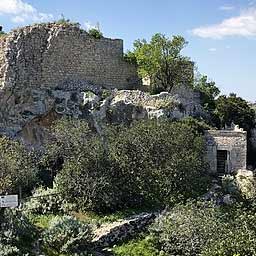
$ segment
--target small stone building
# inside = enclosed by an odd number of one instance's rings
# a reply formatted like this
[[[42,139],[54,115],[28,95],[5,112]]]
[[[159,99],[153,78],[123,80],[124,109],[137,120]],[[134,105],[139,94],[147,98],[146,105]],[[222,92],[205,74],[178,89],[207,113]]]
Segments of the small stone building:
[[[215,174],[223,175],[224,174],[234,173],[240,169],[246,169],[247,161],[247,132],[243,131],[243,130],[236,127],[234,130],[210,130],[205,132],[206,142],[206,154],[210,169],[210,173]]]

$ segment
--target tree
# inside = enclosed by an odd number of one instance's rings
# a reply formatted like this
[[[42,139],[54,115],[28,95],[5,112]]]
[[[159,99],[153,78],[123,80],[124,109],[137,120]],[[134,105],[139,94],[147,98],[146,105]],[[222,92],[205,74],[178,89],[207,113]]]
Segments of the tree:
[[[158,91],[170,91],[175,86],[183,83],[187,84],[191,84],[193,79],[193,64],[188,57],[182,56],[181,53],[182,49],[188,44],[182,36],[175,36],[170,39],[163,34],[157,33],[152,37],[150,42],[147,42],[145,39],[141,40],[136,40],[134,43],[134,49],[132,52],[128,52],[127,57],[132,60],[136,59],[138,66],[139,73],[142,78],[149,78],[152,84],[154,92]]]
[[[251,109],[246,100],[242,99],[241,97],[237,97],[236,94],[230,94],[229,96],[221,95],[216,101],[216,108],[215,112],[218,117],[219,117],[221,125],[222,128],[226,125],[230,125],[233,123],[238,125],[248,131],[253,127],[255,118],[255,112]]]
[[[198,79],[195,79],[194,89],[198,90],[201,94],[202,106],[203,104],[204,109],[208,111],[212,111],[215,110],[216,106],[216,102],[215,101],[216,97],[220,94],[220,90],[219,89],[216,85],[214,81],[208,81],[208,77],[205,75],[201,76],[200,75]]]

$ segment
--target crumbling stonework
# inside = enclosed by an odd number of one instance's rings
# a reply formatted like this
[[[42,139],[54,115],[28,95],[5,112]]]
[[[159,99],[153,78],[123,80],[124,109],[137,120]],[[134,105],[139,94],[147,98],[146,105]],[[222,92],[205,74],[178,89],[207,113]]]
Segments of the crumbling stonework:
[[[11,87],[34,88],[39,86],[41,88],[52,88],[57,86],[61,87],[64,82],[72,80],[80,80],[103,86],[124,89],[135,86],[138,80],[137,72],[135,66],[124,61],[123,56],[123,41],[118,39],[112,39],[106,38],[96,39],[91,36],[85,31],[74,25],[68,25],[49,24],[45,25],[37,25],[25,27],[12,32],[5,38],[0,46],[0,57],[4,54],[5,60],[5,68],[2,69],[1,74],[4,78],[2,84],[3,87]]]
[[[44,136],[43,130],[41,124],[50,124],[49,120],[55,121],[53,117],[60,115],[69,115],[75,117],[81,117],[83,114],[80,108],[83,102],[84,92],[91,91],[96,94],[100,94],[103,88],[113,88],[124,89],[133,88],[138,82],[137,70],[135,66],[124,61],[123,58],[123,44],[122,40],[115,40],[106,38],[96,39],[92,37],[86,32],[74,25],[42,24],[17,29],[6,36],[0,38],[0,134],[4,134],[11,137],[22,137],[24,140],[32,143],[41,141]]]
[[[247,133],[240,129],[235,130],[214,130],[206,131],[205,134],[206,140],[207,158],[209,165],[211,173],[216,174],[223,174],[232,173],[236,172],[241,169],[246,169],[247,161]]]

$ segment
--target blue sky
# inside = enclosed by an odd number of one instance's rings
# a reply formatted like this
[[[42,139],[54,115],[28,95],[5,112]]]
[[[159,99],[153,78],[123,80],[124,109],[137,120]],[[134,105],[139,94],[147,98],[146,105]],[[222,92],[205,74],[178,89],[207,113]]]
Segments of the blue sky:
[[[81,23],[83,27],[95,26],[99,22],[100,28],[106,37],[121,38],[125,41],[125,49],[130,49],[134,40],[140,38],[149,39],[155,32],[160,32],[170,36],[179,34],[184,36],[189,43],[184,52],[195,61],[199,71],[215,81],[224,94],[234,92],[250,101],[256,101],[256,1],[252,0],[131,0],[71,0],[0,0],[0,24],[4,26],[5,31],[21,26],[35,22],[58,19],[61,13],[67,18]]]

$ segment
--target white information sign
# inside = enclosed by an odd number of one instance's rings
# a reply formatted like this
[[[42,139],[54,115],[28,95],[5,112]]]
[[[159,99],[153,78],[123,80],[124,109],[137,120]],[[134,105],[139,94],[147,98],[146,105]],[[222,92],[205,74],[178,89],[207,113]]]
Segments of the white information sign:
[[[3,196],[0,196],[0,208],[13,208],[18,207],[18,195],[7,195]]]

